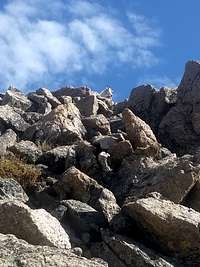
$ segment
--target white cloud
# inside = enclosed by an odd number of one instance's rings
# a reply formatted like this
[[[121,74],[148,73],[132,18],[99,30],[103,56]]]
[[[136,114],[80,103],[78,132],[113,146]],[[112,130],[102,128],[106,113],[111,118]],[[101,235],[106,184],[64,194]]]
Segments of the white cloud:
[[[137,83],[137,85],[146,84],[150,84],[157,88],[165,87],[176,88],[178,85],[180,81],[181,80],[177,78],[175,79],[169,78],[169,77],[165,75],[161,75],[159,76],[145,76],[139,79]]]
[[[130,64],[131,67],[149,67],[158,62],[158,58],[153,54],[153,48],[159,44],[159,31],[151,26],[148,20],[143,16],[129,12],[126,18],[130,22],[125,25],[122,19],[94,1],[85,0],[81,1],[77,0],[57,1],[49,0],[48,3],[44,0],[31,0],[27,1],[19,0],[10,0],[0,12],[0,86],[5,88],[11,83],[21,88],[25,88],[31,84],[39,84],[43,87],[43,82],[56,80],[57,76],[63,77],[63,80],[72,79],[82,72],[85,76],[80,79],[87,79],[87,75],[104,73],[110,66],[114,67],[123,64]]]

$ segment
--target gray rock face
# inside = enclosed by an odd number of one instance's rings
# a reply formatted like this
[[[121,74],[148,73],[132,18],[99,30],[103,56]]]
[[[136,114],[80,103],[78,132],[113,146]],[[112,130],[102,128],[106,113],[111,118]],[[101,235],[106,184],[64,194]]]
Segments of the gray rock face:
[[[102,231],[102,238],[104,242],[103,247],[105,247],[98,252],[101,257],[108,262],[110,267],[120,266],[133,267],[131,266],[138,267],[172,267],[174,266],[157,254],[157,256],[152,250],[148,249],[135,241],[119,235],[114,235],[108,231]]]
[[[16,181],[13,179],[0,178],[0,200],[18,200],[23,202],[27,202],[29,199],[27,195],[24,191],[20,184]]]
[[[148,155],[155,155],[158,153],[160,146],[154,134],[149,126],[143,121],[138,117],[133,114],[129,109],[125,109],[122,114],[125,125],[126,132],[131,143],[133,147],[133,149],[138,150],[142,153]]]
[[[199,179],[199,174],[200,170],[199,166],[195,166],[189,159],[183,157],[179,159],[172,155],[171,156],[160,161],[156,161],[151,158],[143,157],[138,158],[137,156],[132,157],[125,160],[124,161],[119,172],[119,175],[113,188],[115,194],[118,198],[122,200],[126,198],[126,202],[147,196],[150,192],[157,192],[161,193],[164,197],[176,203],[181,203]]]
[[[117,204],[116,200],[112,192],[105,188],[100,185],[94,180],[74,167],[67,170],[63,175],[62,180],[62,187],[65,192],[72,198],[86,203],[91,206],[98,211],[103,213],[108,222],[121,210]]]
[[[20,238],[25,240],[31,244],[36,245],[40,245],[55,246],[59,248],[65,248],[69,249],[71,246],[68,235],[57,220],[47,212],[43,209],[33,210],[23,203],[16,200],[0,200],[0,232],[6,234],[13,234]],[[7,223],[11,221],[13,223]]]
[[[100,114],[96,115],[98,116],[93,116],[86,118],[85,117],[82,121],[87,130],[89,137],[92,137],[98,134],[99,133],[103,135],[107,135],[111,133],[110,126],[109,122],[104,115]]]
[[[53,91],[53,95],[57,97],[59,100],[59,97],[65,96],[76,97],[82,97],[87,96],[91,94],[91,89],[85,86],[81,86],[83,87],[64,87],[54,92]]]
[[[200,217],[200,213],[193,210],[180,205],[175,204],[170,201],[149,197],[150,198],[140,199],[135,202],[130,202],[123,208],[128,214],[138,225],[146,234],[148,233],[153,241],[158,244],[163,250],[168,252],[174,255],[178,255],[181,259],[189,260],[193,259],[194,262],[199,262],[200,248],[199,250],[200,238],[199,227]]]
[[[13,153],[26,161],[26,162],[35,164],[36,162],[42,154],[41,148],[40,150],[37,145],[34,143],[30,141],[20,141],[20,142],[10,147],[9,146],[9,151],[13,152]]]
[[[24,120],[20,114],[16,112],[16,110],[8,105],[3,105],[5,106],[0,106],[0,131],[5,131],[5,130],[10,128],[11,129],[18,133],[23,133],[29,126],[30,125],[26,122]]]
[[[29,109],[31,105],[31,102],[25,95],[15,88],[9,88],[4,96],[2,100],[2,105],[8,105],[12,107],[15,107],[21,109],[25,111]]]
[[[67,210],[65,214],[66,220],[66,222],[72,226],[79,234],[82,233],[89,232],[87,233],[93,232],[94,235],[95,233],[96,232],[100,230],[98,229],[104,225],[105,225],[105,220],[100,212],[97,211],[93,208],[87,204],[79,201],[77,200],[64,200],[66,201],[62,201],[62,205],[66,206]],[[92,237],[95,238],[95,236]]]
[[[17,134],[11,129],[9,129],[5,131],[5,133],[0,136],[0,146],[1,148],[0,155],[4,155],[9,147],[14,145],[17,139]]]
[[[47,113],[51,112],[52,107],[50,103],[49,103],[47,98],[43,95],[41,95],[34,93],[30,93],[29,92],[28,97],[33,103],[30,109],[29,110],[29,111],[36,112],[43,114],[49,114]]]
[[[171,109],[163,119],[159,127],[159,137],[162,143],[168,147],[173,150],[174,149],[181,154],[188,152],[193,153],[197,147],[199,147],[200,143],[199,139],[200,129],[199,119],[200,115],[199,103],[200,99],[199,91],[200,85],[200,80],[199,76],[200,70],[200,63],[196,61],[190,61],[186,64],[184,76],[178,88],[177,102],[176,106]]]
[[[160,123],[162,119],[172,107],[176,104],[177,98],[177,89],[161,88],[160,90],[156,90],[155,88],[150,85],[143,85],[133,89],[130,95],[127,105],[133,112],[148,124],[149,124],[152,129],[156,132],[157,132]]]
[[[0,234],[0,265],[3,267],[19,267],[23,266],[30,267],[41,267],[45,266],[52,267],[73,267],[77,266],[82,267],[108,267],[107,263],[102,260],[98,259],[93,259],[91,260],[75,255],[72,250],[61,249],[53,247],[45,246],[34,246],[29,244],[23,240],[17,238],[13,235],[6,235]]]
[[[90,95],[88,96],[77,98],[74,99],[75,103],[81,114],[83,116],[87,117],[92,116],[96,116],[98,109],[99,108],[97,99],[96,95]]]
[[[75,147],[73,146],[59,146],[46,152],[40,157],[39,162],[48,166],[50,170],[55,172],[60,173],[64,172],[67,168],[71,167],[74,165],[76,165],[76,154]]]
[[[57,98],[52,95],[52,94],[48,89],[44,88],[41,88],[39,89],[35,92],[39,95],[43,95],[45,98],[46,96],[46,98],[50,104],[51,104],[52,108],[56,108],[57,106],[61,104],[61,103]]]
[[[65,105],[60,105],[51,112],[43,117],[40,121],[28,128],[24,135],[25,139],[32,140],[43,142],[41,141],[46,141],[47,143],[51,143],[59,145],[66,145],[71,144],[76,141],[82,139],[86,132],[84,127],[80,119],[80,115],[79,111],[74,104],[70,103]]]

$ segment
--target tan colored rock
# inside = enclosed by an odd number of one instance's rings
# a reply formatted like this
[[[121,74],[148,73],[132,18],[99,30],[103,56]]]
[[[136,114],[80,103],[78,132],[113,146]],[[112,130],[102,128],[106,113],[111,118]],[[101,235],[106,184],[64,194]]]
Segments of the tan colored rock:
[[[132,111],[128,109],[125,109],[122,114],[125,125],[126,132],[128,136],[128,138],[132,144],[134,149],[138,150],[143,153],[149,155],[156,155],[160,147],[159,143],[158,143],[156,138],[150,127],[143,121],[138,117],[134,115]]]
[[[92,259],[90,260],[80,256],[74,254],[73,251],[69,250],[46,246],[34,246],[29,244],[23,240],[17,238],[13,235],[6,235],[0,234],[0,266],[5,267],[20,267],[24,266],[29,267],[108,267],[108,264],[102,260],[98,259]]]
[[[19,201],[15,200],[0,200],[0,232],[4,234],[13,234],[19,238],[23,239],[30,243],[30,244],[37,245],[54,246],[60,248],[65,248],[69,249],[71,246],[68,235],[62,227],[57,219],[44,210],[43,209],[33,210],[23,203]]]
[[[196,261],[200,262],[200,234],[199,230],[200,218],[200,213],[186,207],[179,205],[173,203],[173,202],[152,197],[141,199],[134,202],[129,203],[123,207],[123,211],[127,213],[138,225],[151,239],[155,243],[161,247],[164,251],[171,253],[180,257],[184,259],[191,259],[196,262]]]
[[[91,178],[74,167],[70,167],[63,175],[62,180],[62,186],[63,190],[74,199],[87,203],[98,211],[102,212],[107,220],[110,221],[120,210],[119,206],[117,205],[116,200],[112,192],[98,184],[95,180]]]
[[[62,145],[70,144],[78,140],[81,140],[84,135],[85,135],[86,131],[81,121],[80,116],[80,112],[73,103],[69,103],[64,105],[60,105],[44,117],[38,122],[27,129],[25,133],[25,138],[31,140],[45,141],[51,143]]]

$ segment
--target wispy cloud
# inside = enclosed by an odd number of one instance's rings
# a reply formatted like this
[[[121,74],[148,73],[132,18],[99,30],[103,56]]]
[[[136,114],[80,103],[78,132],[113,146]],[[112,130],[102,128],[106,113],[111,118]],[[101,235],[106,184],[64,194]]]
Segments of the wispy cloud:
[[[165,75],[156,76],[152,75],[153,76],[145,76],[139,79],[137,83],[137,85],[146,84],[150,84],[156,87],[156,88],[167,87],[176,88],[178,85],[180,81],[179,77],[174,79],[169,77]]]
[[[10,0],[0,12],[0,87],[7,87],[11,82],[22,89],[32,84],[40,84],[51,81],[53,86],[56,84],[56,77],[59,76],[59,80],[74,79],[78,74],[82,73],[81,79],[82,79],[93,73],[98,74],[104,74],[109,67],[113,68],[120,65],[127,64],[134,68],[151,66],[157,63],[158,59],[153,52],[153,48],[159,44],[159,32],[157,28],[152,27],[148,19],[133,12],[125,13],[127,23],[125,25],[122,18],[105,8],[95,1],[83,0],[56,1],[52,0],[32,0],[27,1],[19,0]]]

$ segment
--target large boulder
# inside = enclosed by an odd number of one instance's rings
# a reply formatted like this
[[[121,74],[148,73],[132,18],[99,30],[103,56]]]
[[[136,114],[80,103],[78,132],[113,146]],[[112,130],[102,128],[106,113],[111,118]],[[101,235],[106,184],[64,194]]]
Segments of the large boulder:
[[[0,200],[18,200],[23,202],[27,202],[29,199],[27,195],[24,191],[21,185],[15,180],[10,178],[11,179],[5,178],[0,178]]]
[[[108,267],[108,264],[102,260],[98,259],[92,259],[90,260],[75,254],[72,250],[61,249],[53,247],[47,246],[34,246],[29,244],[23,240],[17,238],[13,235],[6,235],[0,234],[0,266],[5,267],[19,267],[23,266],[30,267],[40,267],[44,266],[48,267],[52,266],[53,267],[78,267],[76,266],[83,267]]]
[[[93,249],[95,256],[101,257],[108,262],[110,267],[120,266],[121,267],[173,267],[174,265],[169,263],[168,261],[164,259],[158,254],[135,241],[131,239],[119,235],[115,235],[108,231],[102,231],[102,237],[103,241],[99,247],[97,246]]]
[[[61,103],[57,98],[52,95],[52,94],[48,89],[44,88],[40,88],[35,92],[39,95],[43,95],[42,96],[46,97],[46,98],[50,104],[51,104],[52,108],[56,108],[57,106],[61,104]]]
[[[158,153],[160,146],[154,134],[149,126],[132,112],[131,110],[127,109],[125,109],[122,114],[125,125],[126,132],[128,136],[128,138],[132,144],[133,145],[133,149],[138,150],[142,153],[146,154],[147,155],[155,155]]]
[[[40,141],[38,142],[46,141],[47,143],[51,143],[59,145],[64,145],[71,144],[76,141],[81,139],[85,135],[86,131],[80,119],[80,115],[79,111],[74,104],[70,103],[64,105],[60,105],[42,118],[42,119],[35,124],[28,128],[24,135],[25,138],[29,140]]]
[[[138,226],[139,228],[143,230],[146,235],[165,252],[170,253],[179,257],[185,260],[192,260],[193,263],[200,263],[200,234],[199,229],[200,217],[200,213],[186,207],[179,205],[173,203],[173,202],[159,198],[153,197],[148,197],[129,203],[123,207],[123,211],[129,215]]]
[[[68,87],[64,87],[58,90],[53,92],[53,95],[57,97],[58,99],[63,96],[78,97],[82,97],[86,96],[91,95],[92,92],[91,89],[86,86],[79,87],[75,87],[69,86]]]
[[[171,109],[163,119],[159,127],[159,138],[161,142],[173,150],[178,152],[181,154],[194,152],[196,148],[200,146],[199,136],[200,132],[200,123],[199,125],[200,111],[199,105],[200,99],[200,95],[199,91],[200,85],[200,62],[196,61],[189,61],[186,65],[184,75],[180,84],[177,91],[177,102],[176,106]]]
[[[80,112],[82,116],[88,117],[91,116],[95,116],[97,114],[98,108],[99,108],[97,99],[96,95],[90,95],[88,96],[82,97],[78,97],[74,99],[74,101]]]
[[[42,152],[40,148],[34,143],[30,141],[20,141],[20,142],[13,145],[14,146],[9,147],[9,151],[13,152],[15,155],[23,159],[24,160],[29,163],[35,163],[39,158],[42,154]]]
[[[116,202],[116,200],[112,192],[98,184],[95,180],[91,178],[74,167],[71,167],[64,173],[61,182],[61,186],[64,191],[67,195],[73,199],[79,200],[88,204],[98,211],[103,213],[108,222],[120,211],[120,209]]]
[[[50,103],[49,103],[47,98],[45,97],[47,96],[36,94],[38,93],[32,93],[32,92],[28,94],[28,98],[32,101],[32,104],[29,110],[29,111],[33,112],[37,112],[43,114],[47,114],[51,111],[52,107]]]
[[[90,138],[98,134],[107,135],[111,133],[110,125],[109,122],[103,114],[97,114],[99,115],[87,117],[82,120],[85,127],[86,127],[88,134],[88,135]]]
[[[42,209],[34,210],[30,209],[28,206],[21,202],[16,200],[0,200],[0,232],[6,234],[13,234],[20,238],[25,240],[31,244],[36,245],[55,246],[61,248],[65,248],[69,249],[71,246],[68,235],[62,227],[57,219],[50,215],[49,213]]]
[[[42,153],[44,154],[40,157],[39,162],[40,163],[47,165],[51,171],[53,171],[57,173],[62,173],[68,168],[76,164],[76,155],[75,146],[58,146],[58,147],[49,150],[49,151]]]
[[[13,108],[8,105],[2,105],[4,106],[0,106],[0,131],[3,132],[7,129],[11,129],[15,131],[17,133],[23,133],[29,126],[29,125],[22,117],[19,111]]]
[[[32,103],[31,102],[24,94],[15,88],[11,87],[6,91],[6,93],[2,100],[1,105],[8,105],[12,107],[15,107],[21,109],[25,111],[29,109]]]
[[[199,180],[200,170],[200,165],[192,163],[192,157],[186,157],[178,158],[173,154],[172,154],[161,160],[155,160],[150,157],[138,156],[133,154],[132,156],[125,159],[123,161],[116,177],[112,181],[112,190],[117,198],[121,202],[135,200],[139,198],[147,196],[148,194],[156,191],[162,194],[166,198],[177,203],[181,203]]]
[[[9,129],[5,131],[5,133],[0,136],[0,146],[1,150],[0,151],[0,155],[4,155],[7,151],[8,148],[14,145],[17,139],[17,134],[11,129]]]

